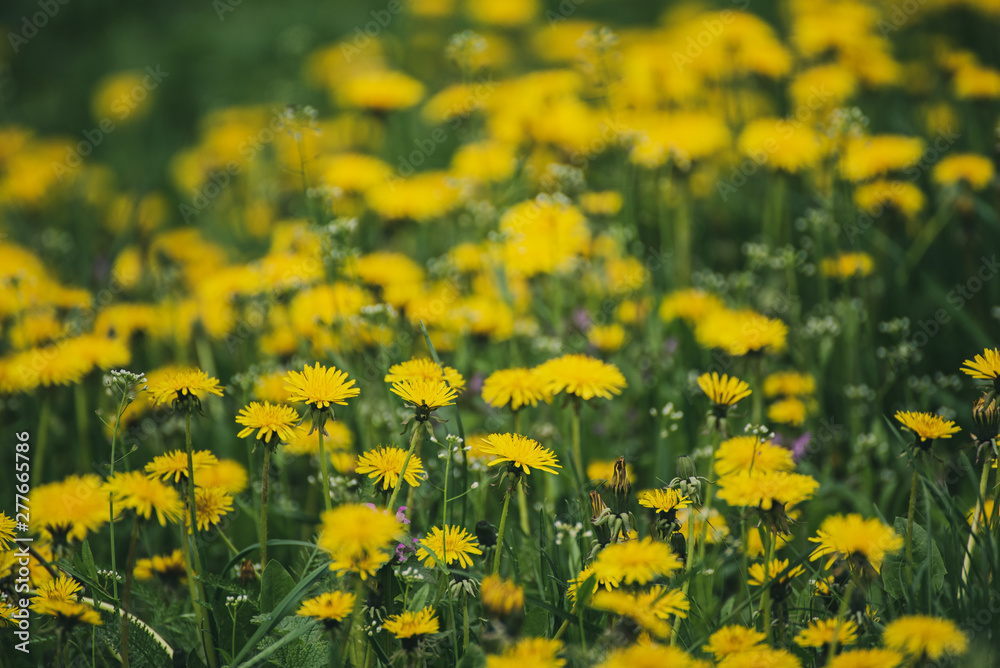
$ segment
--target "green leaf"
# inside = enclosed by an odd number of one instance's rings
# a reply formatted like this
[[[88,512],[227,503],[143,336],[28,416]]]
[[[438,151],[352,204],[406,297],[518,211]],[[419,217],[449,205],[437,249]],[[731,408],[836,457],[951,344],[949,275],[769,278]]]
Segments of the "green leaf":
[[[426,605],[430,594],[431,588],[430,584],[426,583],[419,588],[414,594],[411,599],[410,604],[408,609],[413,610],[422,610]]]
[[[277,603],[281,601],[295,586],[295,581],[280,562],[271,560],[264,568],[261,578],[260,611],[264,613],[272,611]]]
[[[275,606],[269,619],[258,629],[233,660],[234,665],[242,660],[255,648],[259,641],[274,629],[282,619],[287,616],[309,588],[329,572],[328,564],[323,564],[308,574]]]
[[[486,663],[486,657],[482,649],[477,645],[471,644],[457,665],[457,668],[482,668]]]
[[[540,607],[531,607],[527,609],[523,630],[523,632],[526,636],[533,637],[545,637],[549,635],[549,617],[547,611]]]
[[[881,572],[884,587],[887,593],[894,598],[901,600],[906,598],[905,592],[918,588],[922,582],[927,582],[925,577],[917,579],[917,574],[927,561],[928,553],[928,539],[925,529],[915,522],[913,526],[912,548],[913,552],[912,579],[907,574],[906,556],[904,549],[887,555],[883,561]],[[936,544],[930,541],[931,586],[935,592],[941,590],[947,570],[941,554]],[[896,517],[893,527],[898,534],[905,537],[907,529],[907,519],[903,517]]]
[[[98,576],[96,565],[89,542],[86,538],[82,543],[80,553],[82,560],[82,572],[86,574],[89,578],[96,581]]]

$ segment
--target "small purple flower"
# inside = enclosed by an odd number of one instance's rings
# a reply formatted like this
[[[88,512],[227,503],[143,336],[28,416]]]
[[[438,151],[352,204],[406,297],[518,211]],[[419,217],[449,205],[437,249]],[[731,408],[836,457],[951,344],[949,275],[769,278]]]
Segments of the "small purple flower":
[[[802,459],[809,452],[812,437],[810,432],[806,430],[792,445],[793,456],[796,462]]]

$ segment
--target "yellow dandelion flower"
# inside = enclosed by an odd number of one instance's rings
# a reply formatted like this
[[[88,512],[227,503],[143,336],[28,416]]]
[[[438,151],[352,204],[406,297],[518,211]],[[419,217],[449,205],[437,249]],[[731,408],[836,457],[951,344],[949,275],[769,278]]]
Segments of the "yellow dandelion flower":
[[[787,346],[788,327],[781,319],[769,318],[751,309],[730,310],[722,309],[710,312],[695,325],[695,339],[704,348],[719,348],[733,356],[742,356],[752,352],[782,352]]]
[[[561,668],[566,665],[566,661],[557,656],[563,649],[563,644],[560,640],[535,637],[525,637],[509,647],[499,656],[488,656],[486,660],[486,668],[524,668],[528,666],[532,668]]]
[[[975,190],[981,190],[987,186],[993,178],[995,173],[992,161],[984,156],[973,154],[949,155],[936,164],[932,172],[932,179],[937,183],[943,186],[955,185],[963,181],[967,183]]]
[[[664,298],[659,309],[660,318],[667,323],[680,318],[692,325],[696,324],[709,314],[718,310],[723,310],[725,306],[721,299],[714,295],[694,288],[674,292]]]
[[[698,384],[702,390],[716,406],[727,407],[733,406],[741,400],[749,396],[752,392],[746,382],[738,378],[729,376],[725,374],[720,375],[716,372],[702,374],[697,380]]]
[[[763,441],[755,436],[736,436],[720,443],[715,453],[715,470],[718,475],[723,476],[738,472],[765,471],[793,471],[795,467],[792,452],[786,448],[774,445],[769,441]]]
[[[60,574],[58,577],[49,579],[44,582],[39,584],[36,588],[36,596],[40,599],[50,601],[73,601],[77,600],[77,593],[82,590],[82,586],[72,578],[64,574]]]
[[[667,665],[673,668],[704,668],[705,663],[694,659],[682,650],[672,646],[653,644],[636,644],[629,647],[612,652],[602,663],[597,664],[596,668],[660,668]]]
[[[417,104],[424,97],[425,87],[417,80],[402,73],[388,70],[375,70],[362,72],[349,78],[338,87],[339,101],[346,106],[381,112],[410,108]]]
[[[590,232],[584,215],[577,207],[551,199],[540,198],[517,203],[508,209],[500,219],[500,231],[504,236],[502,251],[504,264],[510,274],[527,277],[542,274],[562,273],[572,269],[587,251],[590,244]]]
[[[312,367],[305,365],[302,372],[289,371],[285,377],[285,389],[290,392],[289,400],[305,403],[313,409],[326,410],[334,404],[346,405],[348,399],[360,395],[360,389],[356,387],[354,379],[349,379],[347,373],[334,368],[315,363]]]
[[[435,526],[421,542],[421,546],[417,551],[417,556],[427,567],[432,568],[438,563],[435,557],[444,559],[447,565],[457,561],[462,568],[469,568],[474,563],[469,555],[481,555],[482,552],[474,536],[470,535],[464,528],[450,525],[443,528]]]
[[[965,653],[968,643],[967,637],[952,620],[923,615],[910,615],[901,617],[886,625],[883,631],[883,643],[887,648],[896,650],[912,657],[920,658],[925,657],[937,662],[946,655],[960,656]]]
[[[622,209],[623,203],[623,196],[617,191],[603,191],[599,192],[585,192],[580,197],[580,204],[582,209],[587,213],[593,215],[614,216]],[[578,36],[573,39],[575,43]]]
[[[60,546],[70,542],[81,541],[90,533],[98,530],[108,522],[109,516],[108,496],[102,489],[102,479],[95,474],[71,475],[61,481],[35,486],[29,494],[29,503],[32,513],[31,531],[38,534],[45,540]],[[116,505],[116,518],[121,509]]]
[[[685,618],[691,606],[686,596],[681,590],[673,590],[657,585],[644,592],[636,593],[628,593],[617,590],[596,592],[590,602],[591,607],[631,618],[641,628],[660,638],[668,637],[671,633],[670,618],[674,616]]]
[[[787,397],[774,402],[767,408],[767,417],[772,423],[779,424],[787,424],[796,427],[800,427],[804,424],[809,411],[806,403],[797,397]]]
[[[192,368],[175,368],[162,375],[151,374],[148,376],[147,389],[155,404],[183,402],[189,398],[193,398],[198,401],[208,395],[222,396],[223,392],[218,380],[209,376],[201,370]]]
[[[101,625],[102,621],[99,613],[91,606],[75,601],[58,600],[52,601],[36,598],[32,600],[31,608],[36,613],[55,617],[59,624],[66,627],[71,627],[81,623],[93,625]]]
[[[879,135],[854,138],[849,140],[841,157],[840,170],[843,176],[850,181],[859,182],[897,170],[902,170],[910,167],[919,161],[924,149],[924,142],[920,138],[894,135]]]
[[[828,664],[829,668],[898,668],[903,662],[903,656],[897,652],[886,649],[861,649],[844,651],[831,659]]]
[[[415,378],[416,379],[398,381],[393,383],[391,391],[402,398],[409,404],[417,408],[423,408],[431,411],[443,407],[453,405],[458,395],[457,391],[442,379],[429,379]]]
[[[843,279],[870,276],[874,269],[874,261],[870,255],[863,252],[857,253],[845,253],[832,258],[823,258],[820,269],[823,275]]]
[[[188,477],[189,472],[187,454],[184,450],[174,450],[154,458],[152,462],[147,463],[144,468],[149,477],[155,479],[159,478],[164,482],[172,482],[176,484]],[[197,450],[192,453],[192,465],[196,479],[196,484],[200,484],[198,477],[198,472],[212,467],[218,464],[218,460],[214,454],[206,450]]]
[[[886,208],[893,208],[908,219],[913,219],[924,207],[926,199],[923,190],[913,182],[887,179],[877,179],[874,181],[860,185],[855,189],[854,198],[855,203],[859,209],[873,217],[880,217]]]
[[[524,601],[524,593],[523,588],[512,581],[504,580],[498,576],[490,575],[481,580],[480,595],[483,607],[491,613],[501,617],[519,613],[523,611]]]
[[[241,494],[248,486],[248,474],[246,469],[239,463],[234,460],[222,459],[211,465],[196,469],[197,485],[204,487],[219,487],[234,495]]]
[[[486,378],[483,384],[481,393],[484,400],[487,404],[495,408],[501,408],[509,403],[512,410],[517,410],[526,405],[536,406],[539,400],[547,402],[551,400],[552,394],[548,390],[548,382],[536,369],[520,368],[510,368],[496,371]]]
[[[682,565],[667,543],[655,541],[648,538],[609,545],[599,553],[593,565],[594,573],[599,579],[620,581],[629,584],[643,585],[659,577],[668,577]]]
[[[783,583],[787,583],[793,578],[803,574],[805,569],[800,565],[794,567],[789,569],[789,559],[773,559],[770,563],[767,574],[765,579],[764,564],[760,563],[752,564],[748,569],[748,583],[755,586],[764,586],[769,582],[777,580]]]
[[[419,611],[408,611],[389,617],[383,625],[383,628],[391,633],[400,640],[415,638],[439,632],[439,621],[432,606],[428,606]]]
[[[919,446],[928,447],[931,441],[940,438],[951,438],[952,434],[962,431],[953,421],[946,420],[938,415],[925,412],[897,411],[895,418],[903,424],[905,428],[917,435]]]
[[[752,120],[745,127],[737,142],[740,153],[774,170],[781,170],[793,174],[816,166],[823,156],[824,148],[821,136],[808,125],[786,119],[765,117]]]
[[[200,530],[207,531],[210,527],[218,524],[224,516],[233,510],[233,498],[225,489],[213,487],[196,487],[195,492],[195,501],[197,525]]]
[[[429,358],[416,358],[391,366],[388,373],[383,380],[388,383],[394,383],[402,381],[420,379],[434,381],[444,379],[450,387],[460,393],[465,389],[466,381],[458,371],[451,367],[440,365]]]
[[[313,618],[322,621],[327,629],[335,628],[345,619],[353,613],[356,598],[355,594],[336,591],[321,594],[303,601],[296,614],[300,616]]]
[[[331,555],[330,569],[334,571],[355,571],[365,580],[390,559],[390,543],[404,536],[403,524],[393,515],[361,504],[345,504],[323,513],[321,530],[316,545]]]
[[[716,668],[801,668],[801,661],[788,651],[759,647],[755,647],[746,651],[726,656],[717,664]]]
[[[975,379],[992,380],[995,386],[1000,385],[1000,349],[996,348],[990,349],[984,349],[982,356],[977,354],[972,360],[965,360],[962,365],[961,371]]]
[[[651,509],[657,513],[670,513],[682,508],[686,508],[691,506],[691,500],[686,496],[674,489],[654,489],[640,492],[638,496],[639,505]]]
[[[393,489],[397,486],[404,461],[408,452],[400,448],[386,446],[366,452],[358,457],[356,470],[357,474],[368,474],[368,478],[374,478],[376,486],[380,481],[383,490]],[[427,476],[420,458],[417,454],[413,454],[408,461],[404,479],[412,487],[418,487]]]
[[[425,223],[445,215],[461,203],[460,191],[449,174],[437,171],[420,172],[408,178],[395,178],[377,184],[365,192],[365,198],[370,208],[382,219],[388,221],[412,220],[419,223]],[[391,270],[387,277],[399,278],[402,267]],[[396,280],[392,283],[399,285],[402,281]]]
[[[766,635],[751,628],[735,625],[730,625],[720,629],[710,636],[708,644],[702,647],[703,651],[714,655],[716,660],[720,660],[726,656],[743,652],[757,647],[766,639]]]
[[[903,538],[897,535],[893,528],[874,518],[866,519],[857,513],[847,515],[833,515],[825,518],[815,536],[808,539],[817,544],[810,557],[811,562],[824,557],[829,557],[825,568],[829,568],[837,559],[847,561],[852,567],[857,566],[863,568],[869,565],[878,573],[886,554],[897,551],[903,546]]]
[[[593,578],[593,583],[588,591],[591,596],[598,591],[603,590],[610,590],[618,588],[620,584],[620,580],[607,573],[602,575],[595,572],[592,564],[585,567],[575,578],[571,578],[568,582],[567,593],[567,598],[572,601],[575,602],[580,594],[580,588],[585,586],[590,579]]]
[[[569,394],[588,400],[598,396],[609,400],[614,395],[618,395],[627,385],[625,378],[616,366],[582,354],[569,354],[548,361],[537,367],[538,371],[547,382],[547,389],[554,395],[564,391]]]
[[[257,430],[256,439],[270,446],[272,439],[276,436],[278,441],[286,441],[291,437],[293,428],[299,420],[299,416],[293,407],[280,404],[276,405],[268,402],[253,402],[241,409],[235,421],[244,427],[238,434],[238,438],[245,438]]]
[[[505,434],[492,434],[487,436],[481,450],[486,455],[497,457],[487,464],[491,467],[508,461],[510,469],[520,469],[526,474],[530,474],[532,469],[558,474],[557,468],[563,468],[557,462],[555,454],[532,439],[518,434],[507,433]]]
[[[180,520],[184,508],[178,493],[174,488],[148,477],[137,471],[114,474],[104,485],[104,491],[113,495],[115,505],[132,510],[145,519],[150,519],[154,514],[161,525],[165,525],[167,521],[176,522]]]
[[[830,644],[836,634],[838,646],[847,646],[855,644],[858,638],[857,634],[858,630],[857,624],[853,620],[847,619],[843,620],[833,619],[821,619],[812,622],[795,636],[794,642],[801,647],[821,648]]]
[[[626,340],[626,331],[624,327],[616,322],[608,325],[593,326],[588,332],[587,337],[588,342],[598,350],[602,352],[609,353],[619,350],[624,344]]]
[[[789,508],[812,497],[819,486],[819,482],[810,476],[782,471],[754,471],[748,472],[738,472],[719,478],[718,497],[732,506],[742,506],[756,508],[766,511],[770,510],[776,504],[784,508]]]
[[[7,516],[5,512],[0,511],[0,551],[6,551],[15,538],[15,531],[17,524],[14,518]]]
[[[700,543],[703,532],[708,544],[719,544],[730,534],[730,530],[725,519],[717,509],[712,508],[708,516],[708,525],[705,527],[706,514],[704,508],[689,507],[680,509],[677,514],[677,521],[681,523],[680,533],[684,536],[687,541],[694,540]],[[692,517],[694,526],[694,539],[691,535],[691,521]]]
[[[156,555],[150,558],[138,559],[135,564],[134,573],[136,579],[142,581],[158,579],[169,585],[178,585],[186,583],[186,570],[183,553],[179,548],[167,555]]]
[[[810,374],[791,371],[773,373],[765,377],[763,385],[764,395],[768,398],[779,396],[812,396],[816,390],[816,379]]]

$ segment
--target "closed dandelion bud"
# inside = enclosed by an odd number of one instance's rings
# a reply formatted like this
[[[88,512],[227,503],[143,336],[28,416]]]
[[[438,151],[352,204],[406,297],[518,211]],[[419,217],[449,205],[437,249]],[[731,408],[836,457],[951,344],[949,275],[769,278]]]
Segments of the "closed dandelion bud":
[[[697,471],[693,460],[687,456],[679,456],[676,461],[677,477],[683,479],[695,478],[697,475]]]
[[[975,424],[986,431],[986,438],[991,438],[997,435],[1000,424],[1000,406],[998,406],[993,392],[984,394],[974,402],[972,410],[972,416]]]
[[[615,463],[613,476],[611,482],[611,488],[613,492],[613,510],[615,514],[619,514],[628,512],[628,502],[631,485],[628,479],[624,457],[620,457]]]
[[[611,539],[610,529],[608,525],[612,513],[598,492],[595,490],[590,492],[592,508],[592,513],[591,522],[594,529],[595,537],[601,546],[607,545]]]
[[[481,546],[487,548],[496,546],[497,542],[496,532],[492,525],[487,520],[480,520],[477,524],[475,529],[477,540]]]

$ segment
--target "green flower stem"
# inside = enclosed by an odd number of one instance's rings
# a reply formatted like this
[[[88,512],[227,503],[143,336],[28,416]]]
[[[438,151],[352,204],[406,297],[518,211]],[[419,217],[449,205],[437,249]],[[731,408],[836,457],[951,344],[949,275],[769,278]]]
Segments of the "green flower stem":
[[[388,509],[392,512],[397,496],[405,481],[405,475],[410,459],[422,441],[423,429],[425,428],[419,423],[413,427],[413,433],[410,440],[410,446],[402,465],[397,483],[389,500]]]
[[[530,522],[526,491],[524,486],[518,486],[518,502],[519,518],[522,531],[525,535],[530,535]],[[514,410],[514,433],[522,435],[521,426],[521,415],[519,410]]]
[[[686,182],[679,182],[675,190],[676,208],[674,214],[674,224],[675,278],[677,286],[686,286],[691,284],[691,248],[692,240],[690,211]]]
[[[984,463],[979,486],[979,494],[976,507],[974,511],[971,526],[971,532],[968,540],[961,573],[961,579],[963,588],[959,594],[962,595],[967,584],[968,576],[971,565],[972,552],[976,543],[976,537],[980,522],[984,512],[984,506],[991,467],[990,457]],[[994,510],[999,505],[995,501]]]
[[[324,447],[324,427],[322,419],[317,429],[318,429],[318,448],[320,463],[322,490],[323,488],[324,506],[326,511],[332,510],[332,504],[329,486],[328,465]]]
[[[714,466],[715,452],[717,451],[720,440],[720,433],[718,429],[713,430],[713,440],[711,449],[709,455],[709,465],[706,485],[705,486],[705,499],[703,504],[704,514],[704,519],[700,535],[698,549],[698,560],[700,564],[704,561],[705,548],[707,540],[708,527],[710,520],[710,514],[712,507],[714,486],[713,488]],[[692,508],[692,515],[694,512],[694,508]]]
[[[40,484],[40,478],[44,469],[52,415],[51,396],[49,392],[44,391],[40,409],[38,437],[35,453],[36,465],[32,467],[32,488]]]
[[[347,627],[341,641],[339,664],[344,666],[349,646],[354,645],[354,638],[362,613],[363,603],[365,599],[365,589],[364,582],[359,576],[355,588],[355,601],[350,623]]]
[[[188,577],[192,584],[193,602],[198,623],[201,630],[207,659],[211,668],[217,668],[218,664],[209,622],[205,611],[202,606],[198,604],[198,600],[205,600],[204,590],[200,582],[196,580],[197,575],[203,572],[200,553],[200,534],[197,523],[195,487],[193,459],[193,449],[191,431],[191,414],[189,410],[185,415],[185,439],[188,467],[187,485],[191,539],[190,550],[193,563]]]
[[[124,588],[121,609],[124,614],[121,615],[120,656],[123,668],[129,668],[129,642],[131,590],[133,579],[136,546],[139,533],[139,517],[136,513],[133,522],[128,553]]]
[[[682,587],[682,592],[687,596],[690,586],[691,581],[692,563],[694,557],[695,515],[696,510],[692,507],[688,515],[688,540],[686,541],[685,578]],[[671,645],[676,645],[678,642],[679,635],[675,632],[671,632]],[[681,623],[681,618],[678,614],[674,619],[674,626]]]
[[[580,399],[574,399],[573,404],[572,433],[572,444],[578,485],[582,488],[585,479],[584,476],[580,433],[581,429],[580,420]]]
[[[260,538],[261,566],[262,570],[266,566],[267,560],[267,526],[268,504],[268,490],[269,468],[271,449],[265,442],[263,454],[262,479],[260,523]]]
[[[831,661],[836,654],[839,643],[839,634],[849,608],[851,598],[855,588],[855,581],[853,577],[848,584],[838,610],[837,621],[829,647],[828,656]]]
[[[116,450],[117,436],[125,406],[125,401],[127,394],[127,390],[120,402],[112,438],[110,464],[108,478],[113,477],[116,463]],[[114,511],[113,494],[108,493],[109,509],[110,550],[111,556],[112,572],[117,574]],[[117,578],[112,578],[113,591],[115,610],[116,614],[119,609],[119,603],[117,585]]]
[[[913,531],[916,501],[918,486],[918,475],[916,458],[914,460],[914,468],[911,485],[907,521],[907,529],[905,539],[905,551],[907,562],[907,570],[912,571],[913,555]]]
[[[505,496],[497,539],[496,552],[495,552],[492,572],[493,576],[498,574],[503,546],[506,522],[509,508],[510,499],[512,495],[512,488],[508,487]]]
[[[468,596],[463,593],[463,636],[462,655],[464,656],[468,650],[470,638],[469,611]]]
[[[83,382],[74,384],[74,397],[75,415],[78,440],[77,450],[78,456],[78,468],[83,471],[89,466],[92,460],[90,440],[88,437],[88,423],[87,400],[86,392]]]
[[[774,536],[770,528],[764,527],[764,535],[765,551],[762,602],[761,604],[763,617],[763,629],[768,642],[770,642],[772,629],[771,610],[771,597],[770,593],[771,587],[770,577],[771,577],[770,569],[772,556],[774,548]]]

